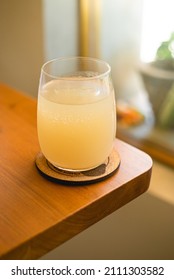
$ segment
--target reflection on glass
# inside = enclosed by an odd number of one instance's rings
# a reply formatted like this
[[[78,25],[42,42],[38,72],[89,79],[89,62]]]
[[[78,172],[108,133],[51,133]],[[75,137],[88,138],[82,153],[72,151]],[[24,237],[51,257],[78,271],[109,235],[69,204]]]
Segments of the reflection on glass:
[[[91,169],[103,163],[112,151],[116,130],[115,96],[110,76],[110,68],[108,64],[99,60],[79,57],[64,59],[59,59],[48,62],[42,67],[38,98],[38,133],[39,141],[42,152],[49,162],[61,169],[75,171]]]

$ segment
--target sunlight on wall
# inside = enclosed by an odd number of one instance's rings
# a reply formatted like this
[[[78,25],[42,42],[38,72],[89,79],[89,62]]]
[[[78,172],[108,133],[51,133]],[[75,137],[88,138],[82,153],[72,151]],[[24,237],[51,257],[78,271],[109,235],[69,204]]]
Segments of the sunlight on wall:
[[[174,1],[172,0],[144,0],[143,6],[142,25],[141,51],[140,56],[142,61],[146,62],[151,61],[155,58],[156,51],[158,47],[161,42],[167,40],[170,36],[171,32],[174,31],[174,15],[173,17],[174,9]]]

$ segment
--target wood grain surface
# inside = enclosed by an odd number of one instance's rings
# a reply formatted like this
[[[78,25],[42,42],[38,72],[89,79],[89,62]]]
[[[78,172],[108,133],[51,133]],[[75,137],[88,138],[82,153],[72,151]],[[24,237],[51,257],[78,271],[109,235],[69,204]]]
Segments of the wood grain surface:
[[[36,116],[37,105],[36,101],[25,95],[4,85],[0,84],[0,91],[0,179],[0,259],[36,259],[43,255],[111,213],[145,192],[148,188],[151,176],[152,162],[151,158],[143,152],[117,139],[115,141],[115,149],[119,152],[121,160],[121,166],[113,176],[101,182],[83,186],[68,186],[49,181],[44,178],[39,173],[35,165],[35,157],[40,150],[37,137]]]

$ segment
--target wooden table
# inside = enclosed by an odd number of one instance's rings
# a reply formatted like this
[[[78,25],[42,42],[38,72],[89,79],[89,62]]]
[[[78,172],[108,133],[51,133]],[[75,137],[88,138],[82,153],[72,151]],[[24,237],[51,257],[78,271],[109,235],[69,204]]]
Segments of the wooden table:
[[[115,141],[115,147],[119,152],[121,159],[121,165],[117,172],[111,177],[99,183],[82,186],[68,186],[49,181],[40,175],[35,165],[35,157],[39,150],[36,127],[36,101],[29,97],[1,84],[0,87],[0,139],[1,143],[0,148],[0,218],[0,259],[36,259],[43,255],[98,221],[145,192],[148,188],[151,176],[152,162],[151,158],[143,152],[117,139]]]

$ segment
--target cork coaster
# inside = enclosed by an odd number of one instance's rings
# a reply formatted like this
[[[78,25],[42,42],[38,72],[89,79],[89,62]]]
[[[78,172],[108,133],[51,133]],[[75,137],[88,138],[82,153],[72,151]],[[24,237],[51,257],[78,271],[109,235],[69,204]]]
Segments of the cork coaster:
[[[111,176],[115,173],[118,168],[120,164],[120,157],[118,153],[114,148],[106,161],[102,164],[96,168],[85,171],[78,172],[74,172],[64,171],[55,167],[49,162],[47,160],[41,152],[37,154],[35,164],[36,162],[36,166],[43,176],[53,181],[66,184],[73,185],[77,185],[88,184],[96,182],[101,181]]]

